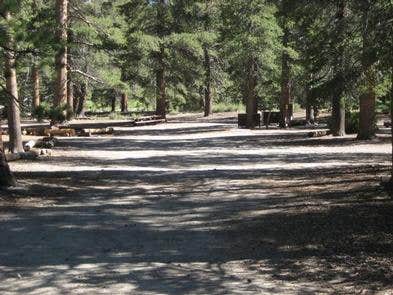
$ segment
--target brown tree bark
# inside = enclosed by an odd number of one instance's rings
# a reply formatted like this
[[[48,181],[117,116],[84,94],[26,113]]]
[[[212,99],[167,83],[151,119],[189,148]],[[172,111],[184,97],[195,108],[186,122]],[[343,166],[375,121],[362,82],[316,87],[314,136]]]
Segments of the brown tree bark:
[[[370,53],[373,47],[372,40],[370,37],[371,32],[369,30],[369,8],[370,2],[363,2],[367,5],[364,9],[363,22],[363,41],[362,64],[364,87],[364,92],[360,95],[359,130],[357,138],[360,140],[369,140],[375,137],[376,128],[375,127],[375,110],[376,96],[375,89],[376,81],[375,72],[373,68],[373,59]]]
[[[0,187],[7,187],[16,186],[16,180],[10,169],[5,157],[4,151],[1,148],[0,153]]]
[[[391,125],[391,132],[392,138],[391,136],[392,146],[392,157],[391,175],[391,179],[390,181],[393,185],[393,64],[391,67],[391,89],[390,93],[391,99],[390,103],[391,103],[390,107]]]
[[[4,71],[4,75],[6,79],[6,89],[8,93],[8,107],[7,111],[8,117],[9,139],[9,147],[11,152],[14,153],[23,152],[22,135],[21,129],[20,114],[20,106],[18,94],[18,90],[16,70],[16,64],[15,53],[12,49],[14,48],[14,39],[11,33],[7,31],[6,47],[11,50],[5,50]],[[9,11],[5,11],[4,15],[7,22],[10,22],[12,17]]]
[[[58,24],[57,33],[57,40],[59,48],[57,53],[55,62],[56,66],[56,75],[55,96],[55,100],[54,105],[59,106],[67,102],[67,67],[68,63],[67,58],[67,38],[68,4],[68,0],[56,0],[57,26]]]
[[[283,52],[282,57],[281,87],[280,108],[281,119],[280,117],[280,127],[285,128],[289,127],[290,121],[290,114],[289,110],[291,97],[291,89],[289,57],[287,52]],[[285,27],[283,38],[283,46],[286,47],[288,46],[289,33],[289,29]]]
[[[2,122],[0,122],[0,187],[7,187],[16,186],[16,180],[10,169],[8,164],[4,153],[3,136],[3,132],[1,126]]]
[[[121,112],[125,113],[128,112],[128,97],[127,92],[126,94],[125,92],[121,94]]]
[[[167,107],[166,88],[166,83],[165,76],[166,70],[164,60],[164,56],[165,50],[162,44],[158,53],[157,54],[157,59],[156,82],[157,93],[156,100],[156,115],[166,118]],[[157,17],[156,32],[158,37],[162,38],[165,34],[165,18],[166,0],[159,0],[157,4]]]
[[[161,49],[161,51],[159,59],[159,69],[157,69],[156,78],[157,95],[156,102],[156,115],[158,115],[164,118],[166,117],[167,102],[166,99],[166,90],[165,71],[165,67],[163,63],[162,57],[163,53],[163,49]]]
[[[204,50],[204,59],[205,75],[204,104],[204,116],[207,117],[211,115],[212,115],[212,107],[211,86],[211,62],[209,52],[207,47],[205,47]]]
[[[34,64],[33,67],[32,71],[33,83],[33,111],[35,111],[40,105],[41,100],[40,93],[40,70],[38,66]]]
[[[257,70],[255,60],[254,58],[251,58],[248,65],[248,70],[246,88],[246,99],[247,97],[246,103],[247,125],[247,127],[251,129],[255,128],[256,125],[255,116],[257,113],[257,100],[256,96],[257,76]]]
[[[344,68],[344,47],[343,42],[345,38],[346,6],[346,0],[340,0],[338,4],[337,19],[337,41],[339,44],[339,54],[336,63],[335,70],[336,74],[335,81],[336,82],[335,89],[332,100],[332,114],[331,131],[333,136],[345,136],[345,110],[344,85],[345,81]]]

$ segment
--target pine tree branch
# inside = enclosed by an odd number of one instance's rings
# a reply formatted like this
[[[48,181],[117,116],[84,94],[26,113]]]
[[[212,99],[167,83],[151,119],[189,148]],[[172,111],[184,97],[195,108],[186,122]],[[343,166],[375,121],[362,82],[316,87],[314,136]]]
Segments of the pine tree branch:
[[[105,84],[102,80],[89,74],[77,69],[71,69],[70,72],[79,74],[91,80],[93,80],[93,81],[101,84]]]

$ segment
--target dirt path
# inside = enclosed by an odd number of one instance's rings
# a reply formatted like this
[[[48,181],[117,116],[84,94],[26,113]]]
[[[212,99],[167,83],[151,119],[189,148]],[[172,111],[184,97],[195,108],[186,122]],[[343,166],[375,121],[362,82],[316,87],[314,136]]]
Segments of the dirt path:
[[[0,294],[279,294],[332,293],[393,294],[393,235],[393,201],[380,188],[379,183],[388,173],[391,148],[387,137],[368,143],[356,142],[352,137],[307,139],[304,131],[259,130],[255,131],[238,130],[225,118],[217,118],[217,123],[190,119],[153,127],[118,129],[117,136],[62,139],[52,158],[33,162],[11,163],[23,187],[0,195]]]

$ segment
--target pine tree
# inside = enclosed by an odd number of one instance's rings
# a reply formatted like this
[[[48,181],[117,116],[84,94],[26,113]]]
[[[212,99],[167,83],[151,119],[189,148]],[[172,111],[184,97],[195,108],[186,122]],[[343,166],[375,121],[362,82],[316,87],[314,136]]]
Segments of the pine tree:
[[[222,20],[222,33],[223,43],[225,47],[225,53],[228,58],[233,79],[236,79],[243,96],[246,105],[247,119],[247,125],[250,129],[255,127],[255,116],[257,109],[258,84],[268,79],[271,73],[278,70],[277,62],[279,54],[281,50],[280,37],[282,33],[275,16],[276,11],[276,7],[262,0],[255,0],[246,2],[238,0],[232,0],[221,4]]]
[[[13,35],[11,7],[5,3],[1,7],[1,14],[4,18],[5,31],[4,50],[4,76],[6,80],[6,89],[8,101],[8,107],[7,111],[8,117],[8,124],[10,151],[14,153],[22,152],[23,150],[20,117],[20,106],[16,69],[16,51],[15,40]]]

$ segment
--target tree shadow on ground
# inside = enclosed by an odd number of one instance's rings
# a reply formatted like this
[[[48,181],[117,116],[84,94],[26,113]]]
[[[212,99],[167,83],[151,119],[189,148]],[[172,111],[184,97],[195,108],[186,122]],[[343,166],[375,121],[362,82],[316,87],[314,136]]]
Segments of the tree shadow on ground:
[[[228,152],[217,155],[207,154],[204,159],[191,155],[179,157],[166,156],[129,160],[133,163],[123,164],[124,159],[109,163],[108,159],[63,157],[65,164],[73,162],[82,167],[103,166],[106,170],[19,172],[15,174],[26,189],[2,192],[0,202],[0,293],[13,292],[17,293],[44,292],[48,286],[53,293],[66,294],[82,290],[115,290],[122,293],[212,294],[282,293],[311,294],[323,292],[373,292],[392,289],[393,235],[392,200],[379,186],[380,178],[389,172],[389,167],[374,163],[386,161],[386,154],[361,154],[351,151],[340,155],[257,155],[237,156]],[[321,164],[333,161],[347,161],[348,165],[332,167],[285,169],[285,165],[295,162],[306,163],[313,159]],[[272,169],[239,169],[239,165],[250,161],[277,162],[282,166]],[[253,142],[259,138],[240,139],[236,143],[217,138],[207,144],[225,149],[229,145]],[[192,168],[205,163],[227,166],[223,169],[200,171]],[[179,171],[152,172],[147,166],[154,165],[164,168],[175,168]],[[109,169],[111,164],[123,166],[124,170]],[[206,146],[191,141],[188,145],[201,148]],[[147,168],[140,171],[129,169],[137,165]],[[132,142],[130,148],[144,146],[138,142]],[[108,144],[114,149],[118,139],[114,139]],[[295,140],[296,136],[288,136],[287,141]],[[124,142],[116,147],[122,151]],[[179,167],[191,169],[180,172]],[[109,145],[102,141],[102,149]],[[126,292],[122,288],[133,288]]]
[[[359,185],[351,190],[338,188],[339,174],[326,180],[323,184],[309,180],[309,186],[316,186],[316,190],[302,193],[274,182],[274,177],[283,180],[279,172],[262,178],[260,183],[250,187],[242,182],[255,176],[255,171],[243,172],[234,179],[232,174],[201,175],[179,173],[168,179],[166,173],[151,173],[145,176],[134,172],[104,171],[102,177],[105,181],[105,187],[97,187],[97,172],[84,171],[75,173],[52,176],[50,172],[40,174],[38,179],[53,179],[61,188],[47,188],[31,179],[25,179],[31,186],[25,197],[36,199],[43,198],[53,200],[54,204],[42,208],[33,206],[8,206],[6,211],[16,214],[16,218],[1,221],[0,266],[9,270],[3,272],[3,277],[12,277],[16,271],[28,276],[45,267],[66,266],[64,277],[76,272],[81,264],[97,265],[93,272],[72,279],[74,284],[101,285],[125,282],[134,284],[140,292],[157,292],[165,290],[169,293],[209,292],[213,294],[235,291],[226,285],[227,280],[246,284],[244,289],[257,287],[227,272],[214,269],[234,261],[245,261],[253,275],[269,275],[271,280],[286,281],[299,284],[311,282],[323,289],[336,281],[374,290],[391,286],[392,273],[391,268],[393,244],[391,233],[393,227],[392,202],[375,184],[375,179],[361,182],[362,176],[353,175],[340,186],[347,189],[357,180]],[[203,272],[220,278],[210,283],[203,278]],[[129,270],[119,274],[114,265],[129,265]],[[292,182],[303,182],[302,175],[290,177]],[[218,185],[210,191],[205,189],[212,181]],[[266,177],[271,178],[273,186],[266,182]],[[51,283],[43,279],[41,287]],[[327,188],[326,192],[318,191],[321,186]],[[326,171],[328,176],[338,171]],[[139,265],[136,270],[131,270],[133,265]],[[52,279],[56,279],[59,275],[54,273]]]

